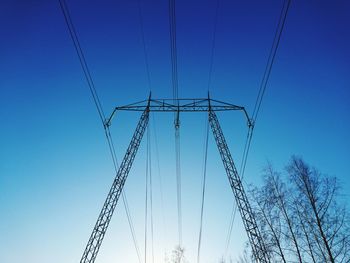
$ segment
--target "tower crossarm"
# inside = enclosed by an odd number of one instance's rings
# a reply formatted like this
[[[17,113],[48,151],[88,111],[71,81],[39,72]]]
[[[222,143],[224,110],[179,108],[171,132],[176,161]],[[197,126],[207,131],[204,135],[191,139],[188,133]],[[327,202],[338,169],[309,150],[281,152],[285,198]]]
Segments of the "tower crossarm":
[[[139,121],[130,143],[128,147],[122,162],[119,168],[110,190],[98,218],[81,259],[80,263],[93,263],[97,255],[105,234],[119,198],[135,157],[143,136],[149,119],[149,107],[146,106]]]
[[[262,238],[259,230],[253,213],[247,197],[244,190],[241,180],[239,176],[232,157],[228,147],[217,117],[213,110],[209,109],[209,120],[211,128],[227,174],[231,188],[232,188],[239,211],[252,248],[253,255],[256,261],[260,263],[268,263],[270,262],[265,245]]]
[[[242,111],[247,119],[248,125],[252,125],[252,124],[244,107],[240,106],[217,100],[212,99],[208,97],[209,98],[200,98],[194,99],[190,98],[186,99],[153,99],[145,100],[123,106],[119,106],[115,107],[109,118],[106,120],[105,125],[110,126],[113,118],[117,111],[144,111],[147,106],[150,111],[159,112],[208,112],[209,108],[213,111],[231,111],[235,110]]]

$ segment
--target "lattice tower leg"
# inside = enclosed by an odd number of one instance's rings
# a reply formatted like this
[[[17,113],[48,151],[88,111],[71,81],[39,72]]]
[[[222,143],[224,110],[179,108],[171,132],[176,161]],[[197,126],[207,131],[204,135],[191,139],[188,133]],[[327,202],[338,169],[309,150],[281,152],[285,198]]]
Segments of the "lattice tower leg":
[[[139,121],[133,136],[112,185],[96,223],[81,259],[80,263],[93,263],[95,260],[105,234],[121,193],[127,177],[132,165],[149,120],[149,107],[147,107],[143,113]]]
[[[253,255],[256,261],[260,263],[268,263],[270,262],[268,254],[264,243],[259,230],[253,213],[247,197],[244,190],[242,183],[235,166],[224,136],[217,117],[214,111],[209,110],[209,120],[213,134],[225,168],[231,187],[243,221],[244,226],[248,236],[252,249]]]

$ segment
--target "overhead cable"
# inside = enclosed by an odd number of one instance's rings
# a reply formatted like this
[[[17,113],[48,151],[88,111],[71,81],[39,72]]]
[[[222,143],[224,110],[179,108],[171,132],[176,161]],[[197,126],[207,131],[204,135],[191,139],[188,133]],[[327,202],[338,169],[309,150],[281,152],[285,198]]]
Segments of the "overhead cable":
[[[148,169],[149,163],[149,142],[148,138],[149,130],[149,126],[147,126],[147,139],[146,158],[146,170],[145,189],[145,213],[144,232],[145,230],[144,237],[144,263],[147,263],[147,250],[148,238],[147,234],[148,224],[148,185],[149,179],[148,181],[149,173],[149,167]]]
[[[202,183],[201,202],[200,221],[199,235],[198,239],[197,254],[197,263],[201,262],[200,261],[200,255],[202,238],[203,220],[204,209],[205,195],[206,185],[207,169],[207,165],[208,147],[209,127],[209,122],[210,121],[206,120],[206,130],[204,146],[203,166],[203,174]]]
[[[169,0],[169,23],[170,41],[171,61],[171,65],[173,96],[174,104],[179,104],[178,97],[178,80],[177,57],[177,52],[176,29],[176,11],[175,0]],[[178,228],[179,242],[180,248],[182,245],[182,212],[181,189],[181,177],[180,154],[180,130],[179,111],[176,111],[174,117],[175,134],[176,168],[177,195],[178,220]]]
[[[110,132],[109,127],[105,125],[105,115],[98,95],[95,86],[94,82],[87,63],[76,31],[74,25],[72,21],[68,7],[65,0],[59,0],[59,2],[69,33],[74,45],[77,54],[79,59],[80,64],[89,87],[89,89],[100,118],[105,131],[105,135],[108,143],[109,148],[112,158],[115,171],[117,171],[118,167],[116,155],[115,150]],[[135,248],[138,257],[139,263],[141,263],[141,259],[140,252],[138,246],[133,224],[126,196],[123,190],[122,192],[122,197],[125,210],[127,217]]]
[[[177,51],[176,30],[176,15],[175,0],[169,0],[169,24],[170,40],[171,58],[172,76],[173,96],[174,99],[178,99],[178,80],[177,59]]]
[[[291,0],[285,0],[281,11],[279,21],[276,30],[272,46],[269,53],[268,59],[263,76],[260,86],[257,98],[255,104],[252,116],[253,123],[255,123],[260,109],[261,105],[266,89],[267,85],[271,72],[280,41],[289,9],[291,2]]]
[[[105,117],[100,100],[96,91],[95,85],[83,52],[73,23],[71,19],[70,13],[66,3],[65,0],[59,0],[60,6],[64,16],[68,29],[76,51],[87,82],[96,107],[100,118],[102,122],[103,123],[104,123]]]
[[[271,48],[269,54],[267,62],[256,100],[253,112],[251,116],[251,125],[249,125],[242,159],[241,164],[240,171],[240,176],[242,181],[244,176],[244,175],[249,152],[253,135],[253,132],[264,95],[267,87],[268,82],[279,45],[289,9],[290,8],[291,0],[285,0],[283,4],[278,23],[276,30]],[[229,226],[228,237],[226,241],[225,255],[226,257],[231,235],[233,222],[235,218],[237,208],[237,204],[234,204],[232,210],[230,222]]]
[[[150,72],[149,65],[149,61],[146,44],[145,38],[144,27],[144,21],[142,13],[141,2],[141,0],[137,0],[138,8],[138,13],[140,25],[141,33],[141,39],[143,48],[144,58],[146,68],[147,80],[150,92],[152,90]]]
[[[152,162],[151,143],[151,132],[150,123],[148,123],[148,130],[147,135],[148,145],[148,149],[149,171],[149,188],[150,210],[150,214],[151,234],[151,245],[152,259],[152,263],[154,263],[154,233],[153,214],[153,191],[152,166]]]
[[[176,160],[176,172],[177,192],[177,197],[178,217],[178,224],[179,244],[181,248],[182,246],[182,208],[181,191],[181,169],[180,162],[181,158],[180,153],[180,137],[179,128],[176,128],[175,133],[175,140]]]
[[[166,233],[165,219],[164,210],[164,204],[163,191],[162,174],[161,176],[160,161],[159,154],[158,139],[156,130],[156,122],[154,116],[154,114],[152,114],[153,126],[153,134],[155,146],[156,159],[157,165],[158,178],[159,182],[160,200],[161,210],[162,218],[163,238],[163,251],[165,256],[167,250],[166,245],[165,239]]]
[[[210,90],[212,78],[212,74],[214,61],[214,54],[216,43],[216,36],[218,20],[218,16],[219,10],[220,0],[217,0],[216,5],[214,22],[214,26],[212,42],[211,48],[210,63],[209,69],[208,84],[208,93]]]

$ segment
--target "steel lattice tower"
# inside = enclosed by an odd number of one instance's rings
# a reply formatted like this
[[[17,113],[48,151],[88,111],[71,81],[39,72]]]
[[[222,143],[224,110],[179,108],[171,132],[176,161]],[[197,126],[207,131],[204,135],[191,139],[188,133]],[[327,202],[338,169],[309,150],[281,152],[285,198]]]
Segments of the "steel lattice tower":
[[[149,111],[162,112],[174,112],[178,114],[181,112],[208,112],[209,122],[232,190],[245,227],[255,260],[259,263],[268,263],[270,262],[267,250],[261,235],[251,207],[250,205],[227,144],[225,138],[215,111],[222,111],[237,110],[243,112],[248,121],[248,125],[252,125],[244,107],[239,106],[208,98],[204,99],[177,99],[174,103],[173,99],[150,99],[127,105],[115,108],[110,116],[105,122],[105,126],[110,126],[113,118],[117,111],[142,111],[142,114],[130,143],[106,199],[85,249],[82,257],[80,263],[93,263],[95,260],[114,211],[137,152],[149,120]]]

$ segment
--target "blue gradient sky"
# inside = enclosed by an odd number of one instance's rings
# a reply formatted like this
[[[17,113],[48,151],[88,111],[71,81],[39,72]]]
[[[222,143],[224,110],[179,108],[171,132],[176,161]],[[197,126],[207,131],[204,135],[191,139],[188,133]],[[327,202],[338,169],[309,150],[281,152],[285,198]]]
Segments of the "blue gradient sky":
[[[57,1],[0,1],[0,88],[0,142],[0,263],[79,262],[82,253],[114,176],[113,168],[102,129]],[[244,182],[260,184],[262,169],[268,159],[278,168],[282,168],[293,154],[300,155],[325,173],[337,176],[341,182],[345,199],[349,200],[350,188],[349,169],[350,59],[350,3],[346,1],[307,1],[297,0],[292,3],[278,53],[256,127]],[[149,91],[146,75],[136,1],[67,1],[105,111],[110,112],[114,106],[145,99]],[[219,15],[211,90],[211,97],[244,106],[251,113],[272,41],[282,1],[237,1],[221,0]],[[209,65],[216,1],[188,1],[178,0],[177,5],[177,18],[179,81],[179,97],[203,97],[207,94]],[[155,242],[156,262],[161,262],[165,251],[169,252],[177,242],[176,198],[173,115],[155,114],[150,121],[158,136],[160,171],[163,186],[164,212],[162,216],[154,137],[151,133],[153,153]],[[199,225],[201,179],[205,118],[203,114],[182,114],[182,144],[184,244],[187,256],[192,263],[195,259]],[[208,178],[202,248],[202,262],[215,262],[223,255],[233,198],[215,145],[211,135],[209,149]],[[141,1],[147,49],[149,58],[153,97],[168,97],[172,96],[171,83],[167,1]],[[96,262],[136,262],[136,257],[123,206],[119,203]],[[143,248],[145,168],[145,143],[144,139],[125,187],[133,217],[139,245]],[[219,117],[235,160],[240,162],[246,130],[244,117],[237,113],[222,113]],[[121,113],[114,121],[112,130],[119,160],[123,155],[139,117],[133,113]],[[246,236],[239,218],[235,224],[228,257],[235,258],[241,253]]]

